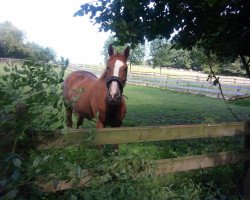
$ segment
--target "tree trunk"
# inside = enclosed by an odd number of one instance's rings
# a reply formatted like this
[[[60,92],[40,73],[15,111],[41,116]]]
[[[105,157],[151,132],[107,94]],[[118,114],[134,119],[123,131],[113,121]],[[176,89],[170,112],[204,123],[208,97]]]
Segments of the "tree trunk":
[[[248,78],[250,78],[250,73],[249,62],[246,62],[246,60],[244,56],[245,55],[240,55],[241,60],[246,71]]]

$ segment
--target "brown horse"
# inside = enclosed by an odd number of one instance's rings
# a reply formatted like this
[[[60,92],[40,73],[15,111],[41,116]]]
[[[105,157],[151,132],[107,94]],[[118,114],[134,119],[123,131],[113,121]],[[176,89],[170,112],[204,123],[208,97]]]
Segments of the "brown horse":
[[[124,86],[125,86],[127,75],[127,71],[128,67],[126,63],[129,55],[129,47],[126,48],[123,54],[115,53],[112,45],[109,45],[108,50],[109,58],[107,62],[107,66],[104,72],[99,79],[93,74],[89,72],[85,71],[76,71],[71,73],[65,80],[63,84],[63,93],[65,101],[66,110],[67,118],[67,125],[70,129],[72,126],[72,113],[73,111],[78,114],[77,128],[82,125],[84,118],[90,119],[97,118],[96,128],[103,128],[108,125],[112,127],[120,127],[126,112],[126,106],[124,96],[122,95]]]

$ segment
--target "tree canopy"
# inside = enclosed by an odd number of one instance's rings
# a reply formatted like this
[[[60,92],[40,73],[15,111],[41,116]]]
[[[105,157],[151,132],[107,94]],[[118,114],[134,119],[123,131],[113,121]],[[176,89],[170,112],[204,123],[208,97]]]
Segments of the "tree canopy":
[[[162,40],[157,39],[151,42],[150,43],[150,52],[152,59],[152,63],[154,67],[160,66],[161,67],[170,67],[182,69],[188,69],[192,68],[192,59],[191,61],[190,51],[181,49],[175,49],[171,48],[171,46],[168,41]]]
[[[100,31],[110,31],[114,32],[116,37],[123,43],[134,43],[132,44],[142,43],[146,40],[151,41],[159,37],[167,39],[171,39],[171,34],[177,31],[178,33],[173,36],[172,41],[175,48],[179,48],[190,49],[196,45],[201,46],[206,50],[208,55],[211,52],[216,55],[219,59],[225,60],[236,60],[239,56],[249,77],[250,77],[249,62],[250,64],[250,25],[250,3],[246,0],[206,0],[202,1],[190,0],[145,0],[141,1],[137,0],[106,0],[104,1],[97,1],[90,3],[86,3],[82,5],[80,10],[74,14],[80,16],[89,15],[93,23],[99,24]]]
[[[33,42],[26,42],[25,44],[25,33],[20,30],[16,27],[10,22],[6,21],[7,22],[0,23],[0,57],[8,57],[13,58],[28,59],[47,62],[50,60],[55,60],[56,56],[56,54],[53,49],[47,47],[43,47]]]
[[[25,34],[14,26],[9,22],[5,22],[0,24],[0,57],[12,57],[14,54],[16,58],[20,58],[25,57],[25,56],[27,53],[27,49],[24,44]]]

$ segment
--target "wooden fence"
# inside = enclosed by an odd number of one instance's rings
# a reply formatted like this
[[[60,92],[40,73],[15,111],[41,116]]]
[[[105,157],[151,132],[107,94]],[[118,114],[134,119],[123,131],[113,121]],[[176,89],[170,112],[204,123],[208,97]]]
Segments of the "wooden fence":
[[[142,142],[176,140],[219,137],[232,136],[245,136],[245,145],[244,150],[224,152],[222,152],[206,155],[199,155],[168,159],[160,160],[155,161],[156,165],[156,175],[162,175],[170,173],[206,168],[235,163],[240,162],[245,162],[245,165],[243,173],[243,181],[244,195],[250,198],[250,121],[243,123],[241,122],[235,123],[205,124],[189,125],[171,125],[167,126],[145,127],[115,128],[108,128],[96,130],[95,137],[91,143],[87,145],[95,145],[118,144]],[[57,133],[45,137],[35,138],[38,143],[37,149],[62,148],[72,146],[86,145],[86,141],[83,139],[86,134],[89,134],[90,130],[82,129],[84,130],[70,130],[68,134],[64,135]],[[45,191],[49,192],[73,188],[77,185],[71,181],[68,182],[62,181],[56,185],[51,182],[44,184],[39,184]],[[91,180],[91,174],[89,174],[80,180],[77,186],[82,187],[88,184]]]

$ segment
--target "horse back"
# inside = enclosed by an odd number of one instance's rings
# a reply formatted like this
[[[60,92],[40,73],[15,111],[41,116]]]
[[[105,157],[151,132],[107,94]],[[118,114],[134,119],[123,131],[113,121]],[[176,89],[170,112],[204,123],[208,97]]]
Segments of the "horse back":
[[[84,91],[89,89],[89,88],[93,87],[94,83],[97,81],[97,77],[93,74],[91,72],[83,71],[75,71],[68,75],[68,77],[64,80],[63,85],[63,95],[65,99],[66,100],[71,102],[73,97],[77,98],[77,94],[78,96],[82,93],[84,93]],[[75,100],[77,100],[76,98]]]

